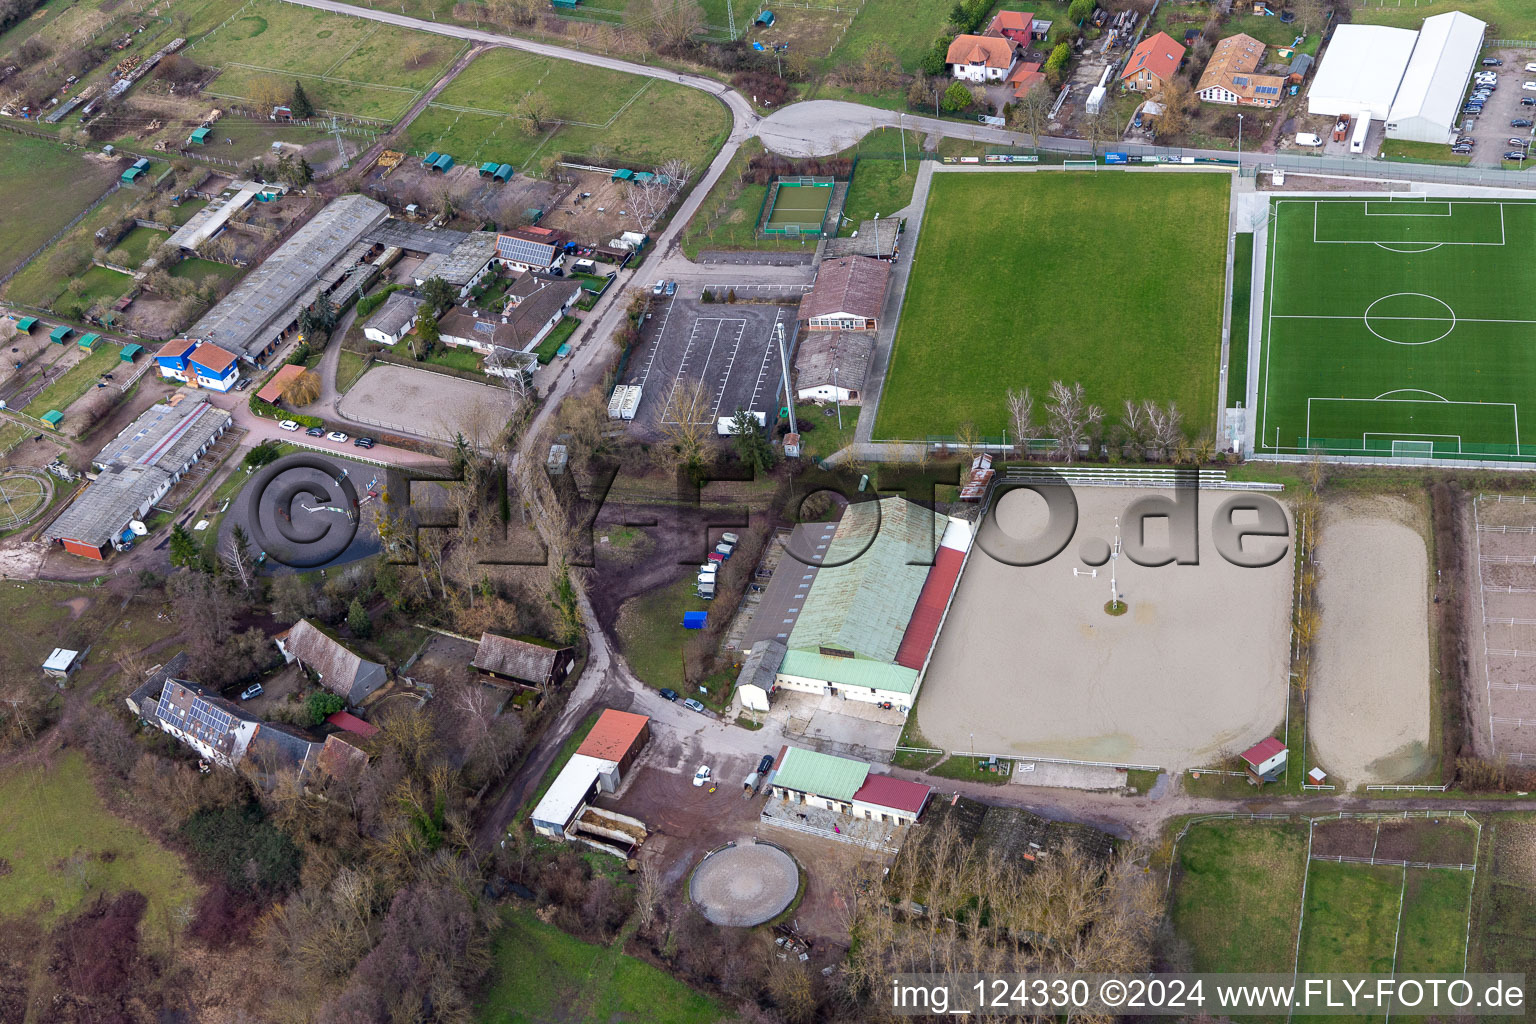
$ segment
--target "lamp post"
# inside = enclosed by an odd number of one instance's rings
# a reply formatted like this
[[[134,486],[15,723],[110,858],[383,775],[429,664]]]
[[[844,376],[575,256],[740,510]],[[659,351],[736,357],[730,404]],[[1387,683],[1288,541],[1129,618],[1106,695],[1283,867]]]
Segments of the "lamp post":
[[[1238,118],[1238,129],[1237,146],[1238,154],[1239,172],[1241,175],[1242,157],[1242,132],[1243,114],[1239,111]]]
[[[903,174],[907,174],[907,163],[904,128],[904,112],[898,112],[899,126],[898,130],[902,140],[903,158]]]
[[[836,403],[839,433],[841,434],[843,428],[841,418],[841,400],[840,391],[838,387],[838,366],[834,365],[833,373],[834,381],[834,399]]]

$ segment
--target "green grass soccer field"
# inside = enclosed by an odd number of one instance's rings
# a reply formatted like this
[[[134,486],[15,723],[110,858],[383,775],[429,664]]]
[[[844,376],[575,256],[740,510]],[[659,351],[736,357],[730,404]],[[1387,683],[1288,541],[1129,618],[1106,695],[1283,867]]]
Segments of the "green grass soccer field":
[[[982,435],[1000,437],[1009,426],[1007,390],[1029,386],[1039,421],[1051,382],[1082,383],[1088,401],[1104,408],[1107,423],[1119,422],[1125,401],[1176,402],[1190,437],[1210,433],[1214,426],[1222,326],[1230,176],[1222,173],[1108,172],[934,173],[873,436],[881,440],[956,434],[968,422]]]
[[[1387,457],[1455,457],[1536,460],[1536,432],[1521,438],[1521,404],[1536,378],[1536,297],[1528,257],[1536,243],[1536,202],[1490,199],[1351,199],[1276,200],[1271,207],[1262,347],[1259,359],[1256,446],[1258,453],[1300,453],[1319,448],[1330,454]]]

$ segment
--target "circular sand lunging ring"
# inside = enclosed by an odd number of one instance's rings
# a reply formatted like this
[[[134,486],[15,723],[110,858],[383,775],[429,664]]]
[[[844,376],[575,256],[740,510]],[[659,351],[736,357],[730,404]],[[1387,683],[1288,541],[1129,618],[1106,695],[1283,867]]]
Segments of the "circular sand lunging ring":
[[[48,506],[53,496],[53,483],[46,472],[27,469],[14,469],[0,475],[0,530],[11,530],[29,523]]]
[[[689,895],[707,919],[718,925],[744,927],[759,924],[774,918],[792,903],[799,888],[799,868],[791,856],[779,847],[745,838],[708,854],[694,871],[689,883]]]

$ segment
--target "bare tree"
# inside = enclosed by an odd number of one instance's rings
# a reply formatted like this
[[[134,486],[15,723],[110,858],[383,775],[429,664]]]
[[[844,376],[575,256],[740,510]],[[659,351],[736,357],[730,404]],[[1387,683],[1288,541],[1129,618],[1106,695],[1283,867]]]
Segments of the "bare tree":
[[[692,166],[683,161],[673,159],[662,165],[652,177],[646,180],[626,182],[626,205],[637,217],[642,229],[649,229],[686,188],[693,173]]]
[[[1192,92],[1187,82],[1180,78],[1175,78],[1164,85],[1156,97],[1162,111],[1155,122],[1157,135],[1174,136],[1183,134],[1189,126],[1189,115],[1192,99]]]
[[[682,46],[706,28],[706,21],[702,6],[695,0],[651,0],[650,11],[652,36],[663,45],[674,47]]]
[[[1052,381],[1047,402],[1048,427],[1055,440],[1054,456],[1068,462],[1074,462],[1081,448],[1087,445],[1094,431],[1102,421],[1102,408],[1087,402],[1080,381],[1069,386],[1059,381]]]
[[[656,449],[669,464],[696,470],[713,461],[714,420],[711,415],[712,401],[709,389],[699,380],[684,378],[676,383],[665,404],[659,424],[665,443]]]
[[[1034,421],[1034,399],[1027,385],[1020,391],[1009,389],[1007,393],[1010,425],[1015,439],[1015,446],[1021,454],[1027,454],[1029,441],[1038,436],[1039,428]]]
[[[1105,108],[1087,117],[1083,123],[1083,129],[1095,154],[1100,145],[1107,141],[1119,138],[1121,130],[1120,121],[1112,109]]]
[[[221,555],[221,561],[226,575],[237,582],[241,589],[249,592],[256,580],[256,566],[252,557],[248,538],[242,527],[237,524],[225,542]]]
[[[549,100],[542,93],[530,92],[521,98],[515,105],[513,114],[522,120],[522,128],[526,134],[535,135],[542,131],[552,119],[552,110]]]
[[[662,877],[652,858],[647,858],[642,861],[639,869],[635,895],[635,911],[637,923],[642,931],[648,927],[654,919],[663,888]]]
[[[1044,128],[1051,106],[1051,101],[1047,92],[1042,86],[1031,89],[1013,105],[1010,128],[1016,131],[1027,131],[1031,138],[1032,145],[1038,146],[1038,140]]]
[[[322,389],[321,379],[314,371],[305,370],[294,377],[283,389],[283,398],[291,405],[297,407],[311,404],[319,399]]]
[[[1161,407],[1149,401],[1145,405],[1151,448],[1158,459],[1167,460],[1173,456],[1184,439],[1182,424],[1182,414],[1175,403],[1171,402],[1165,407]]]

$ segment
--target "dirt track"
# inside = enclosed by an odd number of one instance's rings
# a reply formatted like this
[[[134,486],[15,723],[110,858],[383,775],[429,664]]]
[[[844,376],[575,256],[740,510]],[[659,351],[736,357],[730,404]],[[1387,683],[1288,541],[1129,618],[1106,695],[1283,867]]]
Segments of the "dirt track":
[[[1391,496],[1354,496],[1329,503],[1325,508],[1319,547],[1319,601],[1322,612],[1307,728],[1319,764],[1340,784],[1391,783],[1414,779],[1434,756],[1429,747],[1429,668],[1427,554],[1423,533],[1425,509]]]

